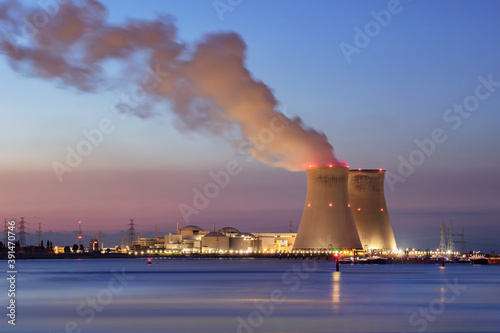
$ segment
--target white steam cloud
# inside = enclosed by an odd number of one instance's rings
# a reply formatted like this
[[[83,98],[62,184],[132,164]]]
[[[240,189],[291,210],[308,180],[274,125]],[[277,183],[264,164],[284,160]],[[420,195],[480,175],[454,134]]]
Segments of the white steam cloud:
[[[249,153],[263,163],[295,171],[303,170],[309,165],[347,165],[335,159],[332,147],[324,134],[308,127],[297,117],[289,119],[277,109],[278,104],[269,87],[254,78],[245,65],[246,44],[237,33],[216,33],[207,35],[194,45],[188,45],[178,40],[176,27],[171,16],[162,16],[153,21],[130,20],[119,26],[107,23],[107,9],[100,3],[93,0],[76,1],[59,4],[55,1],[47,8],[27,8],[15,1],[8,1],[0,5],[0,52],[6,55],[12,68],[24,74],[56,81],[62,87],[72,87],[84,92],[101,91],[123,82],[136,81],[155,101],[133,111],[140,117],[150,117],[152,105],[165,101],[171,104],[161,108],[168,112],[174,112],[177,117],[176,125],[183,130],[206,131],[219,135],[230,136],[237,143],[245,142]],[[143,82],[140,73],[148,67],[162,73],[160,79],[152,90],[150,82]],[[281,129],[268,135],[264,143],[258,138],[262,131],[272,125]],[[272,124],[277,119],[281,125]]]

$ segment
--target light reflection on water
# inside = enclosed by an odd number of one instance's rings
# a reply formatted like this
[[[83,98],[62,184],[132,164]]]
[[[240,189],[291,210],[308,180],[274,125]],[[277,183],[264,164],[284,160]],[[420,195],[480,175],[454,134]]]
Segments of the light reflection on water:
[[[383,332],[415,332],[424,327],[427,332],[498,332],[500,325],[500,266],[447,265],[443,270],[437,265],[340,265],[341,272],[336,274],[334,261],[250,259],[189,259],[153,259],[153,265],[146,265],[146,259],[18,260],[17,303],[17,324],[15,329],[6,324],[5,315],[0,324],[0,332],[64,332],[68,322],[83,332],[141,332]],[[452,286],[456,277],[458,285],[464,288],[452,302],[447,303],[445,298],[453,294],[447,282]],[[7,285],[5,281],[0,281],[0,299],[5,305]],[[418,311],[430,307],[431,313],[425,323]],[[125,270],[125,285],[121,285],[116,275]],[[432,307],[435,300],[445,309],[440,313]]]
[[[333,272],[332,274],[333,278],[332,285],[332,301],[334,304],[333,309],[337,311],[340,307],[338,303],[340,303],[340,294],[341,296],[340,287],[340,283],[341,273],[339,272]]]

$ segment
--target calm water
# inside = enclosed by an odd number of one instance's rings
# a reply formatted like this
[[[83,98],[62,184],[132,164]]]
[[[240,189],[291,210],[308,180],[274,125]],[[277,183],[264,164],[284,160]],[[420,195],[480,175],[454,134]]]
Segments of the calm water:
[[[3,310],[0,332],[127,332],[353,332],[500,332],[500,266],[473,266],[466,264],[447,265],[444,269],[437,265],[341,265],[341,273],[335,273],[334,263],[327,261],[253,259],[153,259],[153,264],[148,266],[145,259],[78,260],[18,260],[17,303],[17,324],[14,328],[6,323],[7,284],[4,278],[0,283],[0,297]]]

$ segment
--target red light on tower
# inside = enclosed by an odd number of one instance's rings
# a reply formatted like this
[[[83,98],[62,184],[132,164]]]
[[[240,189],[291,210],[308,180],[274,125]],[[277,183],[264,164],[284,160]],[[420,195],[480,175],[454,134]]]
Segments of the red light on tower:
[[[80,224],[81,224],[81,221],[77,222]]]
[[[309,204],[306,206],[311,207],[311,203],[307,203]]]
[[[79,239],[83,239],[82,238],[81,234],[80,236],[78,236]]]
[[[383,207],[382,209],[381,207],[380,211],[384,211]]]
[[[309,164],[308,167],[311,168],[314,166],[311,164]]]
[[[334,166],[331,164],[327,165],[331,168]]]
[[[333,203],[329,203],[329,207],[332,207],[333,205]]]
[[[383,171],[382,167],[381,169],[380,167],[379,171]]]
[[[362,171],[362,169],[360,168],[358,168],[358,171]]]
[[[361,211],[361,208],[357,208],[358,211]]]
[[[348,203],[348,205],[346,206],[350,207],[352,206]]]

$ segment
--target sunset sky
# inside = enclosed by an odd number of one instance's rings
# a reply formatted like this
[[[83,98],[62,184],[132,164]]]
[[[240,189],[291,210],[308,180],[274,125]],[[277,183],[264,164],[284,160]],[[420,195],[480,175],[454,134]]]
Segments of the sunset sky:
[[[386,198],[397,242],[400,247],[438,248],[440,222],[452,220],[457,231],[464,227],[469,250],[500,250],[500,148],[500,74],[499,3],[494,1],[447,1],[436,3],[429,1],[314,1],[243,1],[236,6],[214,8],[213,1],[101,1],[108,9],[108,24],[122,26],[130,19],[162,20],[171,14],[177,27],[177,41],[186,45],[187,55],[207,33],[232,32],[239,34],[246,44],[246,65],[253,78],[269,87],[278,103],[277,108],[289,118],[300,117],[307,127],[325,134],[337,158],[348,163],[351,168],[384,168],[393,178],[385,184]],[[120,72],[119,66],[111,60],[103,66],[115,79],[94,92],[85,92],[57,79],[42,77],[6,55],[5,49],[0,56],[0,107],[3,125],[0,134],[0,212],[7,218],[25,216],[33,233],[41,221],[45,231],[76,231],[78,220],[82,220],[86,232],[126,230],[129,218],[135,218],[138,233],[153,231],[157,223],[163,233],[175,231],[176,222],[198,225],[203,228],[233,226],[243,231],[287,231],[290,219],[297,231],[306,193],[306,174],[263,164],[239,152],[232,137],[234,129],[221,129],[220,136],[206,130],[187,130],[168,104],[156,96],[143,101],[152,109],[152,115],[142,118],[132,114],[125,117],[113,107],[119,99],[133,91],[137,79],[146,76],[148,65],[134,59],[133,71]],[[228,163],[238,163],[239,172],[231,177],[229,184],[189,221],[183,218],[178,205],[193,205],[194,189],[202,190],[212,179],[209,173],[227,169]],[[108,130],[78,165],[58,178],[53,168],[55,161],[64,165],[68,147],[74,149],[86,139],[84,133],[102,126]],[[0,41],[12,40],[13,33],[0,13]],[[414,153],[420,148],[414,141],[427,142],[435,136],[433,151]],[[412,174],[402,174],[401,159],[416,160]],[[375,19],[380,11],[394,11],[382,27]],[[371,30],[361,46],[358,32],[378,26],[378,30]],[[40,29],[39,34],[62,14],[56,11]],[[30,46],[31,40],[18,37],[19,47]],[[30,8],[43,12],[43,8],[34,1]],[[466,104],[460,113],[452,110],[459,104]],[[357,50],[346,55],[347,44]],[[25,24],[22,16],[18,16],[19,26]]]

